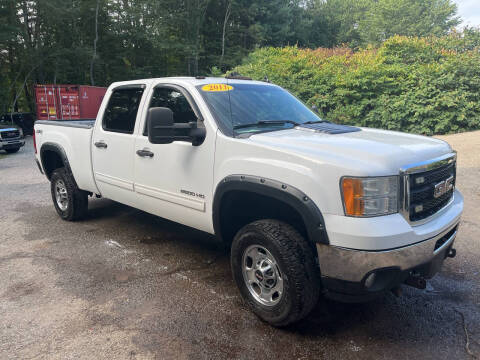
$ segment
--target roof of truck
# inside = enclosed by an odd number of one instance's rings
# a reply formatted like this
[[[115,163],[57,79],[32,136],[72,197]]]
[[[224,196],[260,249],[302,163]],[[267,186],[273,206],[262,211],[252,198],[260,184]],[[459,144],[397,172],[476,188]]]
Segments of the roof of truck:
[[[162,78],[156,78],[142,79],[127,81],[113,83],[112,85],[118,86],[123,85],[143,83],[147,83],[163,81],[167,83],[187,83],[196,86],[200,85],[217,83],[218,84],[238,84],[245,83],[249,84],[270,85],[274,86],[276,85],[263,81],[247,80],[241,79],[218,77],[164,77]]]

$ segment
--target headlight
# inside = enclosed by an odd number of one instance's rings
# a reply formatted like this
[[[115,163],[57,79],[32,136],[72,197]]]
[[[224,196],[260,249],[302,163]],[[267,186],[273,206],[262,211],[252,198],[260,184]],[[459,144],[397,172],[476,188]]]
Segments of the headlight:
[[[342,196],[344,205],[345,215],[359,217],[366,217],[384,215],[395,213],[398,211],[398,184],[399,180],[398,176],[389,176],[385,177],[372,177],[366,178],[342,177],[341,184]]]

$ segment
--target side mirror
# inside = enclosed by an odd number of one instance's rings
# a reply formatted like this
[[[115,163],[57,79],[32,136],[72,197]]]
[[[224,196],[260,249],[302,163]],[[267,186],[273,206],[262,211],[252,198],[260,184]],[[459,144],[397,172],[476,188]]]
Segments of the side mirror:
[[[174,123],[173,118],[173,113],[170,108],[159,107],[149,108],[147,116],[148,136],[150,143],[155,144],[167,144],[173,142],[174,132],[173,127]]]
[[[153,144],[168,144],[177,141],[182,141],[191,142],[193,146],[197,146],[202,143],[206,136],[205,128],[198,128],[196,122],[184,123],[174,123],[172,109],[161,107],[155,107],[148,110],[147,119],[148,134],[149,142]]]

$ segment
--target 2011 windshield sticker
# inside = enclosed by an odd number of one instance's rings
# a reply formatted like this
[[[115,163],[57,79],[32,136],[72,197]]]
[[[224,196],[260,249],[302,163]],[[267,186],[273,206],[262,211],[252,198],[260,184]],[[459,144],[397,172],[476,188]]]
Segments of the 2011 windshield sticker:
[[[202,91],[210,92],[229,91],[230,91],[234,89],[233,86],[225,84],[208,84],[201,87]]]

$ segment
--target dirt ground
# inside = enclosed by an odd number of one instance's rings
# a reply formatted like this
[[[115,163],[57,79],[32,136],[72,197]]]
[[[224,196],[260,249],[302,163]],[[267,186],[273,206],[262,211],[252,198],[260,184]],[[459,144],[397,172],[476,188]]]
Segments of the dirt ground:
[[[465,195],[465,212],[456,244],[457,258],[447,260],[441,273],[431,280],[425,291],[405,287],[402,297],[397,298],[390,294],[367,304],[344,304],[322,301],[307,319],[286,329],[276,329],[260,321],[244,307],[231,277],[228,255],[213,237],[105,199],[90,200],[89,218],[81,222],[70,223],[60,220],[51,203],[49,183],[38,171],[34,161],[31,138],[21,152],[0,158],[0,359],[214,359],[218,358],[249,359],[472,359],[480,356],[480,217],[478,207],[480,203],[480,131],[443,137],[458,151],[458,187]]]

